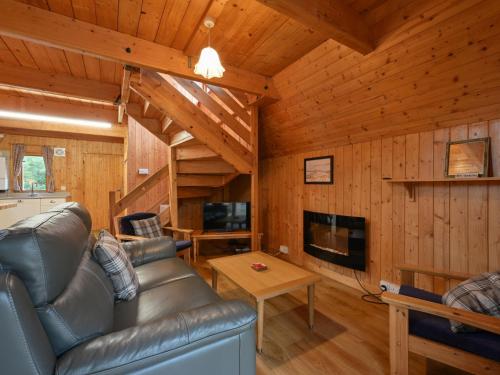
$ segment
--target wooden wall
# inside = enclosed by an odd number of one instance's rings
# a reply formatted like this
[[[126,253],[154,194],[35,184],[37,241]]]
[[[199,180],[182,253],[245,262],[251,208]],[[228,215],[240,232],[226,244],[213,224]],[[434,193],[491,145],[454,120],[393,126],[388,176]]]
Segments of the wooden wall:
[[[288,259],[355,286],[352,270],[318,260],[303,253],[303,210],[365,217],[367,221],[368,271],[359,275],[365,284],[376,285],[381,279],[398,281],[400,276],[393,266],[399,263],[408,263],[429,266],[439,269],[476,273],[500,270],[500,184],[435,183],[418,185],[415,203],[409,200],[404,186],[383,181],[382,177],[397,178],[443,178],[444,170],[445,147],[447,141],[490,136],[492,140],[492,159],[494,176],[500,176],[500,120],[484,122],[398,136],[381,138],[360,143],[261,160],[261,201],[265,248],[275,250],[281,245],[290,246]],[[331,185],[303,185],[303,161],[305,157],[335,155],[335,183]],[[417,282],[421,287],[442,292],[446,286],[442,280],[422,277]]]
[[[148,177],[167,164],[167,145],[138,123],[131,118],[128,118],[128,140],[126,160],[126,179],[127,191],[129,191],[142,182]],[[163,197],[168,197],[168,185],[166,180],[151,190],[137,201],[135,205],[128,212],[147,211],[151,210],[151,206],[156,206]],[[149,175],[139,175],[138,168],[149,168]]]
[[[90,207],[95,229],[107,226],[108,209],[106,209],[108,202],[108,190],[112,185],[116,189],[122,188],[122,168],[124,147],[122,143],[114,143],[90,141],[84,141],[75,139],[53,138],[5,134],[0,141],[0,150],[12,153],[12,144],[20,143],[26,145],[26,153],[41,154],[41,145],[66,148],[66,157],[54,157],[53,165],[56,191],[61,191],[62,186],[66,186],[66,191],[71,194],[71,200],[81,202]],[[11,169],[10,186],[12,190],[12,173]],[[103,203],[98,210],[96,202]],[[96,206],[95,210],[90,206]]]
[[[330,40],[324,43],[273,77],[282,100],[263,109],[262,146],[266,157],[303,152],[379,138],[481,121],[497,117],[500,113],[499,97],[500,93],[500,2],[484,0],[409,0],[380,2],[380,7],[375,6],[365,14],[378,41],[378,47],[373,53],[363,56]]]

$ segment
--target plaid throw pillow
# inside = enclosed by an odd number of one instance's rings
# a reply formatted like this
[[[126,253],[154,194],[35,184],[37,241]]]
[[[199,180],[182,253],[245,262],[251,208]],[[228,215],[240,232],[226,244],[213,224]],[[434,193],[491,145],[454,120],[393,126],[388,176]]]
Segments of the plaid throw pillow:
[[[139,285],[138,279],[135,271],[125,251],[121,245],[109,232],[102,230],[99,234],[98,239],[93,250],[93,254],[110,279],[113,285],[114,293],[116,299],[125,300],[132,300],[136,295]]]
[[[135,235],[150,238],[154,238],[162,236],[163,234],[160,221],[158,216],[154,216],[154,217],[146,219],[138,220],[131,220],[130,222],[134,229]]]
[[[500,271],[496,272],[484,273],[467,280],[461,283],[456,287],[447,292],[442,299],[443,304],[456,308],[485,314],[492,316],[500,317]],[[463,332],[468,332],[475,331],[475,328],[456,321],[450,321],[451,329],[454,333]]]

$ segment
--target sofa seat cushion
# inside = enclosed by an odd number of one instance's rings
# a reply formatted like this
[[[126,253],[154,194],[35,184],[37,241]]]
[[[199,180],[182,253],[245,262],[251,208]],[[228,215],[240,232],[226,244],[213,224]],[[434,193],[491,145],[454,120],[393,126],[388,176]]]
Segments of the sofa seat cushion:
[[[493,360],[500,361],[500,336],[489,332],[482,331],[467,333],[452,333],[448,319],[443,318],[416,311],[410,311],[409,320],[410,334],[441,343]],[[400,294],[422,299],[432,302],[441,303],[441,296],[415,288],[403,285],[400,290]]]
[[[187,277],[176,280],[139,293],[134,300],[120,302],[115,305],[114,320],[114,332],[138,325],[146,324],[165,317],[168,315],[187,311],[213,303],[221,301],[221,299],[209,285],[199,277]]]
[[[177,252],[188,248],[192,246],[192,242],[188,240],[179,240],[175,242]]]
[[[173,281],[188,277],[192,277],[197,275],[193,269],[187,266],[185,262],[178,258],[169,258],[156,261],[139,266],[135,268],[136,273],[139,281],[139,290],[142,292],[162,285]]]

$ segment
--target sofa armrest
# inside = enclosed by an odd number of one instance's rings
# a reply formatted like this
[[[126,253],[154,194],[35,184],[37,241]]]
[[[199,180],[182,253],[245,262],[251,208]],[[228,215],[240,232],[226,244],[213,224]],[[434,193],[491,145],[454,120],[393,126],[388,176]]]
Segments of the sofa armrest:
[[[158,238],[145,239],[122,243],[122,245],[131,260],[133,266],[135,267],[161,259],[176,257],[176,249],[175,242],[171,237],[163,236]]]
[[[169,316],[164,319],[109,334],[86,342],[70,350],[59,359],[56,370],[57,374],[106,372],[107,374],[130,373],[142,368],[147,368],[179,356],[179,352],[184,353],[204,345],[249,331],[253,334],[256,315],[254,310],[241,301],[223,301]]]
[[[385,292],[382,295],[382,300],[390,305],[411,310],[418,311],[452,320],[458,321],[468,325],[482,329],[493,333],[500,334],[500,319],[483,314],[459,309],[450,307],[445,305],[407,296]]]

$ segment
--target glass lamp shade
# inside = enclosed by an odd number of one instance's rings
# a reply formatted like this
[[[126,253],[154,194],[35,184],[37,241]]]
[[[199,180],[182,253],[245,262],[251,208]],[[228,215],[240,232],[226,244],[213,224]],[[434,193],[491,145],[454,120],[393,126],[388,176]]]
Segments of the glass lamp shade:
[[[195,66],[194,73],[202,76],[207,79],[216,78],[221,78],[225,70],[222,65],[220,61],[218,53],[211,47],[207,47],[202,50],[198,63]]]

